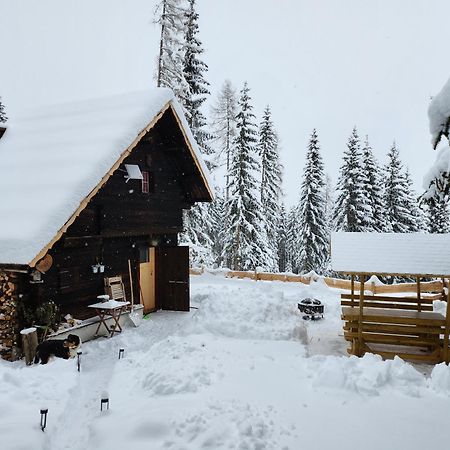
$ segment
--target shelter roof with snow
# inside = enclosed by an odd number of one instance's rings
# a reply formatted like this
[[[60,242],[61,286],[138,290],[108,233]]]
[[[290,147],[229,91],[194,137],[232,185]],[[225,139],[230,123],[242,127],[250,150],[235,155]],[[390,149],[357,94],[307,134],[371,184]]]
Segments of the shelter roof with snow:
[[[186,184],[192,201],[211,201],[213,195],[207,170],[180,106],[169,89],[154,89],[149,91],[121,95],[93,100],[44,107],[32,110],[8,123],[6,131],[0,140],[0,190],[2,194],[0,230],[0,263],[33,265],[65,231],[99,189],[119,167],[121,163],[149,130],[170,110],[176,120],[190,154],[189,158],[195,168],[195,176]]]
[[[387,275],[415,275],[441,277],[448,277],[450,273],[450,234],[392,233],[333,233],[331,243],[332,269],[338,272],[347,273]]]

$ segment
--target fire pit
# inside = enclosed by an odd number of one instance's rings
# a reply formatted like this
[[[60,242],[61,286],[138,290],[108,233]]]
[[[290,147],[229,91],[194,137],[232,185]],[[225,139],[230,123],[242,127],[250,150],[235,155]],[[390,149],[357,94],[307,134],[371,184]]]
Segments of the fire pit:
[[[298,308],[303,315],[302,318],[305,320],[319,320],[323,318],[324,309],[324,305],[319,300],[312,298],[305,298],[298,303]]]

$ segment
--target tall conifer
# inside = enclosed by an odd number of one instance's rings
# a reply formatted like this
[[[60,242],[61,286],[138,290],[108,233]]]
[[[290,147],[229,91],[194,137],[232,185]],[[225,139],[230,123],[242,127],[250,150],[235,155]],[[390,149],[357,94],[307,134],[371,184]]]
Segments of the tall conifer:
[[[413,225],[416,219],[414,215],[411,211],[411,201],[407,181],[403,172],[403,166],[399,156],[399,152],[394,142],[388,154],[388,161],[385,167],[384,172],[385,187],[384,192],[384,201],[386,209],[386,218],[391,227],[392,231],[396,233],[405,233],[418,230]]]
[[[199,16],[196,10],[196,0],[188,0],[188,8],[186,14],[186,31],[184,43],[184,53],[183,70],[184,76],[189,88],[189,92],[185,100],[184,104],[187,114],[187,119],[195,139],[202,151],[203,155],[212,155],[212,150],[208,143],[213,137],[204,129],[207,124],[206,119],[202,111],[202,107],[207,98],[210,94],[209,87],[209,83],[205,77],[208,67],[200,58],[204,51],[201,42],[198,37],[199,30],[198,23]],[[209,158],[205,158],[207,163],[211,168],[211,162]]]
[[[236,92],[229,80],[226,80],[223,85],[214,105],[212,108],[212,128],[215,139],[218,144],[218,149],[216,159],[216,164],[220,165],[224,164],[226,171],[226,187],[228,184],[228,175],[230,166],[230,162],[232,143],[236,135],[236,126],[237,104]],[[228,200],[228,190],[225,193],[225,199]]]
[[[258,150],[261,161],[261,203],[267,235],[267,252],[273,259],[272,270],[278,270],[278,249],[277,240],[280,215],[280,207],[282,176],[282,171],[279,157],[278,140],[271,117],[271,112],[268,105],[264,111],[259,130]]]
[[[161,0],[157,5],[155,12],[155,22],[161,26],[159,49],[157,73],[157,86],[171,88],[179,101],[184,105],[188,95],[189,87],[186,81],[183,70],[184,52],[184,41],[186,32],[185,27],[185,20],[186,10],[183,0]]]
[[[253,270],[258,267],[265,269],[270,268],[271,261],[266,252],[266,240],[263,217],[261,213],[261,206],[259,198],[260,190],[259,183],[256,175],[260,170],[256,146],[257,142],[257,127],[254,122],[255,118],[252,108],[247,82],[241,91],[238,105],[237,126],[238,133],[234,141],[229,178],[229,198],[226,204],[228,220],[228,232],[224,244],[224,256],[229,258],[231,262],[231,268],[237,270]]]
[[[288,251],[288,224],[286,212],[285,207],[283,202],[280,208],[279,223],[277,237],[278,268],[278,272],[285,272],[292,269],[290,269]]]
[[[367,231],[385,232],[390,230],[388,224],[386,223],[385,210],[383,199],[383,190],[381,182],[381,170],[375,158],[367,136],[366,137],[363,146],[362,153],[363,179],[363,190],[365,194],[369,208],[367,211],[365,222],[367,227]]]
[[[299,271],[304,273],[314,271],[321,273],[325,267],[328,256],[328,229],[326,221],[325,173],[316,130],[313,130],[308,145],[306,159],[306,164],[304,170],[299,205],[297,209],[298,232],[296,241],[297,253],[297,264]]]
[[[348,140],[347,149],[344,154],[343,160],[337,185],[337,196],[334,209],[333,216],[334,227],[336,231],[357,232],[363,232],[368,230],[367,220],[367,216],[370,212],[370,207],[367,202],[367,197],[364,191],[364,176],[362,168],[362,157],[360,147],[360,143],[356,128],[354,128],[352,134]]]

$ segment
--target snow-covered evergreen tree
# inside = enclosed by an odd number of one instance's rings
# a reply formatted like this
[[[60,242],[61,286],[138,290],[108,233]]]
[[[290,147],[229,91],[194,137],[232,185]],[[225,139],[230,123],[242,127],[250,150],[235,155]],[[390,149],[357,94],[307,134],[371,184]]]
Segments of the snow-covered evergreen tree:
[[[321,273],[325,267],[328,257],[328,229],[326,221],[326,195],[325,191],[326,183],[323,162],[320,153],[320,149],[316,130],[313,130],[308,145],[306,157],[306,164],[304,170],[299,203],[297,210],[298,233],[296,239],[296,265],[303,274],[312,271]]]
[[[386,218],[391,227],[392,231],[398,233],[404,233],[418,231],[417,217],[414,212],[411,212],[411,208],[414,204],[411,200],[408,184],[399,155],[399,152],[394,142],[388,154],[388,161],[384,170],[384,181],[385,185],[384,194],[384,200],[386,211]]]
[[[4,123],[6,122],[8,118],[7,118],[4,105],[1,100],[1,96],[0,99],[0,123]]]
[[[436,196],[431,198],[427,202],[427,207],[428,205],[427,214],[428,232],[430,233],[437,234],[450,233],[450,216],[448,204],[448,200],[442,196]]]
[[[409,232],[423,232],[427,230],[426,221],[423,211],[419,205],[418,197],[413,187],[413,184],[408,168],[407,168],[403,175],[403,179],[405,184],[406,198],[405,204],[405,208],[409,210],[411,217],[410,221],[405,224],[409,227]]]
[[[381,177],[382,177],[381,169],[373,154],[373,152],[368,140],[368,136],[366,136],[363,146],[362,152],[363,170],[363,190],[365,194],[369,208],[366,217],[367,231],[386,232],[391,229],[386,221],[385,210],[383,199],[383,190]]]
[[[279,222],[277,240],[278,264],[278,272],[285,272],[291,269],[289,260],[288,249],[288,221],[284,203],[282,203],[280,209]]]
[[[205,159],[207,165],[211,170],[212,166],[209,156],[213,151],[209,145],[212,136],[206,131],[206,119],[202,111],[202,107],[209,94],[209,84],[205,78],[208,67],[199,57],[203,52],[202,44],[198,38],[198,14],[196,10],[195,0],[187,0],[188,5],[184,12],[184,39],[182,45],[183,57],[181,66],[183,78],[187,86],[187,90],[180,99],[184,107],[187,119],[195,139]],[[200,256],[208,265],[214,260],[212,235],[215,226],[214,221],[213,206],[204,203],[200,203],[193,206],[185,216],[184,233],[181,237],[182,241],[188,243],[193,249],[198,248],[202,249]],[[193,261],[196,262],[196,256],[193,251]]]
[[[328,234],[330,234],[333,229],[333,217],[334,195],[334,188],[332,180],[329,174],[325,172],[325,203],[326,209],[325,214],[327,226]]]
[[[229,80],[226,80],[224,83],[212,108],[212,131],[218,146],[215,165],[225,165],[226,173],[226,185],[228,185],[228,177],[230,162],[232,143],[236,135],[236,126],[237,104],[236,92]],[[228,193],[226,190],[225,197],[228,200]]]
[[[188,8],[186,14],[186,31],[184,43],[184,52],[183,69],[184,77],[189,87],[189,91],[184,103],[187,119],[195,139],[204,155],[211,155],[213,152],[209,144],[212,138],[211,134],[204,128],[207,124],[206,119],[202,111],[202,107],[207,98],[210,94],[209,87],[209,83],[204,77],[209,68],[200,58],[203,52],[202,44],[198,37],[199,30],[198,23],[199,16],[195,7],[196,0],[188,0]],[[206,162],[211,168],[211,160],[206,156]]]
[[[359,137],[355,127],[347,143],[347,149],[344,154],[343,160],[337,185],[337,196],[334,209],[333,216],[334,227],[336,231],[357,232],[364,232],[369,230],[367,217],[371,212],[364,189],[364,182],[365,176],[363,171]]]
[[[215,200],[210,204],[208,212],[210,216],[211,224],[210,236],[212,241],[212,253],[214,260],[214,264],[217,268],[223,265],[223,238],[226,232],[227,228],[226,229],[227,220],[225,208],[225,199],[223,191],[217,188],[216,187]]]
[[[157,5],[155,12],[155,22],[161,26],[160,39],[157,73],[157,87],[168,87],[173,90],[178,100],[184,105],[188,95],[189,87],[185,78],[183,70],[184,53],[185,25],[186,8],[183,0],[161,0]]]
[[[201,203],[192,206],[191,210],[185,210],[183,216],[183,222],[184,230],[180,235],[180,242],[189,245],[190,249],[190,266],[212,266],[215,260],[213,253],[213,243],[212,238],[214,226],[213,219],[210,213],[210,204]]]
[[[277,241],[280,212],[280,206],[282,178],[282,170],[279,158],[278,140],[271,117],[271,112],[268,105],[264,111],[259,130],[258,150],[261,161],[261,194],[260,199],[266,228],[267,240],[267,252],[273,255],[273,270],[278,270],[278,248]]]
[[[296,243],[296,239],[299,232],[299,225],[297,219],[297,211],[298,205],[293,205],[289,210],[287,214],[287,218],[286,223],[287,223],[286,240],[286,271],[291,271],[298,274],[298,267],[295,265],[297,249]]]
[[[264,227],[264,221],[261,211],[259,182],[257,178],[260,170],[256,146],[257,142],[257,127],[254,121],[255,117],[252,111],[251,100],[246,82],[240,93],[238,105],[237,126],[238,133],[234,141],[229,176],[229,200],[225,203],[229,222],[227,235],[224,241],[224,259],[230,258],[231,268],[237,270],[253,270],[257,267],[261,267],[266,270],[271,266],[274,256],[267,253],[267,239]]]

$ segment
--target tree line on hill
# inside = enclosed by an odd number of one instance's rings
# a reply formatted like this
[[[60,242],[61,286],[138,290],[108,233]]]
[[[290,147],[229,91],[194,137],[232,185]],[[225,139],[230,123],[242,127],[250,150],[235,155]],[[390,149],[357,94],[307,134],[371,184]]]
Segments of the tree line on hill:
[[[362,142],[355,126],[347,143],[335,190],[324,170],[317,131],[313,130],[309,140],[298,202],[287,211],[283,205],[282,176],[277,132],[272,120],[270,106],[266,107],[258,124],[254,115],[249,86],[245,83],[238,95],[229,80],[225,81],[211,109],[211,116],[208,122],[201,110],[210,93],[206,76],[208,67],[201,59],[203,48],[198,36],[199,31],[195,0],[163,0],[157,6],[156,21],[161,27],[160,53],[158,63],[158,86],[171,87],[185,109],[189,123],[210,169],[214,174],[224,170],[224,189],[217,189],[215,201],[209,205],[197,205],[185,215],[185,231],[181,239],[191,245],[192,263],[228,267],[235,270],[254,270],[308,272],[312,270],[321,273],[329,272],[329,244],[331,231],[376,232],[419,232],[442,233],[450,231],[448,206],[444,199],[433,198],[420,202],[412,187],[411,177],[401,160],[395,142],[387,154],[387,162],[383,167],[376,161],[367,136]]]
[[[287,211],[283,205],[282,180],[283,169],[280,162],[278,137],[271,115],[270,107],[266,106],[259,124],[254,113],[249,87],[245,82],[238,94],[229,80],[225,81],[212,107],[209,122],[202,111],[210,95],[209,84],[206,78],[208,67],[202,59],[203,49],[199,36],[198,16],[195,0],[161,0],[157,6],[155,20],[161,27],[160,51],[158,60],[157,85],[171,88],[184,108],[190,125],[212,175],[224,172],[224,188],[216,190],[216,200],[209,205],[199,204],[185,214],[185,229],[180,241],[190,244],[192,264],[225,267],[237,270],[291,271],[304,273],[313,270],[319,273],[329,272],[329,244],[331,231],[374,232],[419,232],[442,233],[450,231],[447,201],[435,198],[420,202],[412,187],[411,176],[401,161],[395,141],[387,155],[387,163],[382,167],[375,158],[367,136],[362,141],[355,126],[348,140],[335,189],[324,170],[317,131],[313,130],[309,139],[298,202]]]

